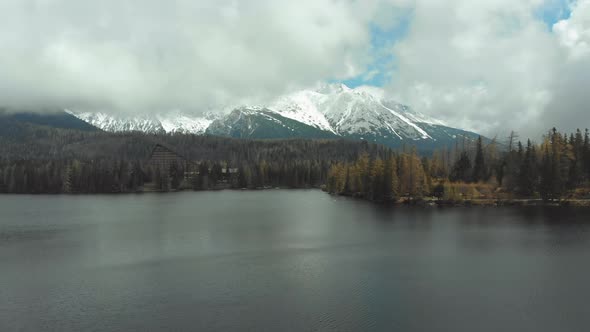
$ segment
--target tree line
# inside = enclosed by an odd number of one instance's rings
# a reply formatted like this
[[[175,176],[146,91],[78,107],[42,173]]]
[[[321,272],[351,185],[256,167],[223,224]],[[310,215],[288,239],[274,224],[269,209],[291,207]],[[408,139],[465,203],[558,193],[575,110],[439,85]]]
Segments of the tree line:
[[[180,134],[108,133],[96,131],[92,132],[32,125],[22,123],[0,128],[0,193],[117,193],[147,191],[167,191],[187,189],[202,190],[225,188],[247,188],[251,189],[272,187],[301,188],[319,187],[326,182],[329,168],[335,163],[355,160],[361,154],[376,155],[386,149],[370,143],[342,140],[250,140]],[[155,144],[166,144],[187,159],[188,163],[174,163],[165,168],[150,163],[149,158]],[[230,174],[227,169],[238,169]]]
[[[449,200],[458,200],[466,198],[541,198],[546,201],[572,197],[587,197],[589,193],[590,173],[590,136],[588,130],[568,134],[559,132],[554,128],[547,133],[540,144],[535,144],[529,139],[525,145],[517,139],[517,135],[512,133],[505,144],[499,144],[494,140],[485,145],[481,137],[473,145],[470,141],[457,142],[455,148],[437,151],[430,157],[420,157],[415,150],[396,152],[390,151],[383,155],[368,156],[363,154],[355,161],[348,163],[336,163],[330,168],[326,188],[330,193],[360,197],[369,200],[381,202],[393,201],[402,198],[418,198],[429,196]]]
[[[110,159],[92,160],[75,160],[34,160],[0,161],[0,193],[34,194],[85,193],[124,193],[148,191],[203,190],[232,188],[233,189],[257,189],[273,187],[290,188],[318,188],[327,181],[327,172],[333,162],[310,159],[305,160],[272,160],[248,161],[233,165],[227,162],[202,161],[190,167],[183,163],[174,163],[167,167],[156,166],[145,160],[114,160]],[[229,168],[236,171],[229,174]]]
[[[514,133],[503,143],[480,138],[475,141],[465,138],[457,139],[454,148],[443,148],[426,157],[417,153],[412,147],[396,151],[371,143],[345,140],[251,140],[180,134],[110,133],[59,128],[21,123],[8,123],[0,129],[0,193],[112,193],[150,190],[163,191],[186,189],[204,190],[223,188],[265,188],[270,187],[305,188],[325,186],[332,193],[355,196],[376,201],[392,201],[403,197],[412,198],[431,196],[447,200],[482,197],[487,198],[540,198],[551,200],[580,195],[588,186],[590,179],[590,142],[588,130],[565,134],[552,128],[538,144],[528,141],[523,145]],[[156,143],[166,144],[191,161],[190,166],[179,162],[165,169],[150,164],[149,156]],[[238,169],[236,173],[229,173],[226,169]]]

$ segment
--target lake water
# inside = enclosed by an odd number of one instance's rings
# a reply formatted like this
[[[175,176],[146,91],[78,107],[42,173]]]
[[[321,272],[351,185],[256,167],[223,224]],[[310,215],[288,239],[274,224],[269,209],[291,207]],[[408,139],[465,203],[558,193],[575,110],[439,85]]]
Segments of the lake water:
[[[525,208],[385,208],[355,200],[332,197],[319,191],[216,192],[106,196],[0,196],[0,331],[365,331],[590,331],[590,210]]]

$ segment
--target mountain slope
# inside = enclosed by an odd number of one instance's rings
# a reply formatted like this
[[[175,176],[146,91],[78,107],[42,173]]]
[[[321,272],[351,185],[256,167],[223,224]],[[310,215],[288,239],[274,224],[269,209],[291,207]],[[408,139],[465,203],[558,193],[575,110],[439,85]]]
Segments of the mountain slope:
[[[316,89],[304,90],[282,96],[265,106],[255,107],[247,106],[236,108],[229,112],[223,110],[232,108],[225,108],[202,115],[184,114],[180,112],[173,112],[162,115],[116,116],[100,113],[70,112],[72,114],[97,127],[109,132],[138,131],[153,133],[172,133],[177,132],[247,138],[289,138],[293,137],[310,138],[340,137],[374,142],[393,147],[405,145],[415,145],[421,150],[429,150],[451,144],[462,137],[468,140],[476,139],[478,135],[471,132],[447,126],[441,121],[416,111],[405,105],[399,103],[387,96],[384,90],[374,87],[360,87],[352,89],[342,84],[329,84]]]
[[[73,129],[85,131],[96,131],[99,129],[85,121],[82,120],[77,117],[63,112],[49,113],[37,113],[29,112],[9,113],[0,111],[0,120],[4,128],[9,124],[29,124],[64,129]]]
[[[180,133],[203,134],[209,126],[216,118],[215,114],[195,115],[191,115],[175,111],[165,114],[152,115],[148,114],[134,115],[127,115],[113,114],[105,112],[85,112],[66,110],[66,113],[70,114],[96,127],[109,132],[131,132],[135,131],[149,133]]]
[[[67,113],[77,117],[82,120],[96,127],[108,132],[126,132],[137,131],[149,133],[164,133],[165,131],[162,125],[158,122],[146,116],[129,116],[129,117],[113,115],[101,112],[96,113],[88,112],[74,112],[66,109]]]
[[[338,136],[332,132],[326,131],[289,118],[287,118],[268,109],[246,108],[241,108],[233,111],[227,116],[212,123],[206,131],[207,134],[237,138],[253,138],[260,139],[283,138],[333,138]]]
[[[418,112],[385,96],[385,92],[381,89],[373,87],[362,87],[351,89],[341,84],[331,84],[316,90],[306,90],[282,97],[270,107],[273,111],[282,115],[305,123],[316,128],[332,132],[341,137],[365,140],[382,144],[392,147],[398,147],[404,145],[414,145],[423,150],[431,150],[438,147],[451,145],[458,138],[464,137],[468,140],[476,139],[479,135],[471,132],[446,126],[443,122]]]

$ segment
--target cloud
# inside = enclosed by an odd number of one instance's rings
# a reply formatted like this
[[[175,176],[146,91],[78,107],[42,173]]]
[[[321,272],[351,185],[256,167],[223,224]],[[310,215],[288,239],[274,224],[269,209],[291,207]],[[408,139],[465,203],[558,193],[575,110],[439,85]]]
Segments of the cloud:
[[[556,65],[561,59],[558,41],[542,22],[534,16],[534,9],[540,5],[540,1],[530,0],[517,1],[499,0],[463,0],[443,1],[434,0],[430,1],[418,1],[414,9],[414,18],[407,37],[395,45],[393,51],[399,68],[391,88],[400,100],[455,125],[480,131],[489,135],[502,134],[511,129],[530,128],[531,123],[542,122],[541,116],[552,97],[550,88]]]
[[[580,59],[588,57],[590,54],[590,1],[584,0],[573,4],[570,18],[562,20],[554,24],[553,29],[557,36],[562,46],[566,48],[569,51],[570,59]]]
[[[554,25],[553,29],[564,52],[564,55],[557,68],[551,89],[554,97],[549,104],[544,113],[546,121],[571,130],[575,128],[583,129],[590,127],[590,95],[587,88],[590,83],[590,1],[585,0],[576,2],[572,6],[572,12],[569,19],[559,21]]]
[[[478,131],[490,136],[503,135],[514,128],[524,136],[537,137],[549,127],[557,126],[566,130],[590,126],[590,95],[585,90],[590,74],[590,0],[299,0],[132,0],[128,1],[28,0],[2,0],[0,4],[0,105],[27,109],[60,108],[149,112],[160,112],[173,109],[202,110],[220,105],[263,102],[287,91],[314,85],[319,81],[373,82],[386,83],[390,93],[400,101],[453,125]]]
[[[369,61],[370,24],[385,7],[392,6],[402,0],[300,0],[262,0],[248,1],[226,0],[144,0],[118,1],[112,0],[90,1],[66,0],[2,0],[0,6],[0,99],[4,105],[14,107],[42,108],[61,107],[149,111],[178,108],[200,108],[252,98],[269,97],[297,87],[310,85],[320,80],[346,78],[360,74]]]
[[[556,24],[555,33],[548,30],[546,24],[534,14],[545,2],[538,0],[513,1],[509,0],[449,0],[416,1],[412,24],[406,38],[395,45],[392,52],[397,60],[398,70],[390,90],[402,101],[455,125],[476,130],[488,135],[503,134],[513,129],[525,135],[537,136],[549,126],[566,126],[571,128],[572,124],[551,116],[560,111],[551,106],[559,103],[567,109],[579,107],[572,102],[573,96],[566,97],[557,90],[572,88],[583,81],[583,73],[589,78],[587,68],[580,62],[563,67],[563,63],[574,57],[584,57],[585,47],[582,31],[589,26],[588,21],[576,18],[590,12],[586,7],[589,1],[583,0],[573,5],[571,18]],[[590,125],[590,115],[579,112],[578,124]],[[578,79],[570,75],[576,71],[581,71]],[[588,99],[587,93],[576,97]],[[548,122],[549,117],[556,122]]]

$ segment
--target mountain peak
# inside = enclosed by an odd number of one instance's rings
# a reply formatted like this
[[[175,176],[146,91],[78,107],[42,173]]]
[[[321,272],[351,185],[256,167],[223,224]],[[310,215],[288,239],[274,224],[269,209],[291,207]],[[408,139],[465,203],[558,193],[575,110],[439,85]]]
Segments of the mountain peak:
[[[340,83],[340,89],[343,91],[349,91],[352,89],[350,88],[346,85],[347,84],[342,83]]]
[[[350,90],[354,90],[352,89],[345,84],[343,83],[328,83],[322,85],[314,91],[321,94],[333,94],[352,91]]]
[[[408,143],[421,146],[435,146],[452,142],[459,136],[472,138],[478,135],[449,127],[440,121],[420,113],[388,97],[382,88],[367,86],[351,88],[342,83],[331,83],[322,86],[315,90],[303,90],[279,97],[273,102],[266,105],[247,106],[210,112],[208,116],[190,115],[180,112],[132,117],[118,116],[110,116],[104,113],[94,113],[72,112],[76,116],[106,131],[121,131],[178,132],[198,134],[208,133],[241,137],[266,138],[307,137],[313,138],[324,137],[339,137],[365,140],[392,146]]]

